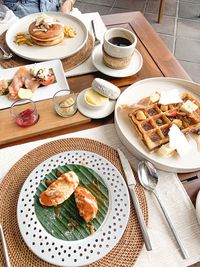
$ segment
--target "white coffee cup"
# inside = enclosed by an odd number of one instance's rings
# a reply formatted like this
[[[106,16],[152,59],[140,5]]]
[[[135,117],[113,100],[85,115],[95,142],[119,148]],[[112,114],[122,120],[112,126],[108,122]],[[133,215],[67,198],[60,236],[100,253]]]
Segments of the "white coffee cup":
[[[132,32],[126,29],[122,28],[111,28],[105,32],[104,37],[103,48],[107,55],[116,58],[128,58],[132,56],[135,50],[136,45],[137,43],[137,39],[136,35]],[[122,42],[121,44],[119,43]]]

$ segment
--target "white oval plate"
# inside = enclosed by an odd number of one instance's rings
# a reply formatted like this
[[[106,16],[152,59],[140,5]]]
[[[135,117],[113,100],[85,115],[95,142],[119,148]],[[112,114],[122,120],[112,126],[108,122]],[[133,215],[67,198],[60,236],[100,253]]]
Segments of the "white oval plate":
[[[86,106],[84,98],[84,94],[87,89],[86,89],[79,93],[79,94],[77,98],[77,106],[79,111],[84,115],[90,118],[94,119],[98,119],[103,118],[109,115],[114,111],[116,102],[115,100],[110,100],[109,98],[109,103],[104,107],[100,109],[95,110],[90,108]]]
[[[99,45],[93,50],[92,55],[92,60],[95,67],[101,72],[109,76],[114,77],[127,77],[135,74],[141,70],[143,64],[143,60],[142,56],[136,48],[134,54],[132,57],[130,64],[126,68],[118,70],[107,67],[103,62],[103,58],[102,45]]]
[[[130,104],[137,103],[141,99],[145,97],[150,95],[156,91],[160,92],[165,91],[176,88],[179,92],[184,92],[189,91],[196,97],[200,100],[200,85],[196,83],[189,81],[173,78],[162,78],[153,78],[142,80],[132,85],[125,90],[120,96],[117,101],[115,109],[115,124],[117,132],[121,140],[126,147],[133,153],[140,158],[143,158],[151,161],[159,169],[171,172],[188,172],[195,171],[200,169],[200,153],[197,149],[197,146],[195,140],[191,138],[190,139],[191,148],[185,157],[176,156],[168,158],[161,157],[156,153],[150,153],[145,146],[129,120],[128,115],[122,112],[120,112],[119,107],[122,104]]]
[[[86,27],[83,22],[82,22],[77,18],[70,15],[59,12],[47,12],[46,14],[58,20],[64,24],[64,25],[68,25],[75,29],[77,33],[74,38],[66,38],[60,43],[54,46],[43,47],[36,45],[31,46],[25,45],[17,45],[14,41],[15,37],[18,32],[28,32],[28,26],[42,13],[37,13],[31,14],[20,19],[14,24],[9,28],[6,34],[6,42],[9,48],[17,55],[23,58],[34,61],[42,61],[56,59],[62,59],[70,56],[79,51],[83,47],[86,42],[88,36],[88,32]]]
[[[125,181],[117,169],[106,159],[101,156],[91,152],[79,150],[81,151],[71,151],[63,152],[53,156],[40,164],[29,175],[22,188],[19,196],[17,208],[17,218],[20,231],[23,238],[28,247],[40,258],[52,264],[63,266],[80,266],[88,264],[100,259],[104,256],[115,246],[122,236],[128,221],[130,210],[130,203],[128,190]],[[36,216],[34,206],[34,197],[38,186],[41,180],[44,179],[45,175],[57,167],[68,163],[71,164],[82,164],[83,161],[85,166],[91,168],[104,180],[109,192],[109,206],[107,215],[103,223],[95,233],[87,238],[75,241],[66,241],[58,239],[49,234],[43,227]]]

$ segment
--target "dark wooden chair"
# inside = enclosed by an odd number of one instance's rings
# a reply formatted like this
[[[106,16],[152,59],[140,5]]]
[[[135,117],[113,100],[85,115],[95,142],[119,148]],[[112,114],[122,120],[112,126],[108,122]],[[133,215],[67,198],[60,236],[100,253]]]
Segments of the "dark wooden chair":
[[[160,23],[162,21],[163,17],[163,13],[165,2],[165,0],[160,0],[159,12],[158,17],[158,23]]]

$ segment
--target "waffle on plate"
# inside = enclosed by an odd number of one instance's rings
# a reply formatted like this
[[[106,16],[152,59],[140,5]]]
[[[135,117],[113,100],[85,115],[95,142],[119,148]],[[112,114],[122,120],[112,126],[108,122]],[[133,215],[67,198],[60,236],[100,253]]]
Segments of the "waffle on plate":
[[[130,118],[133,125],[139,134],[142,140],[150,152],[153,152],[159,148],[164,144],[169,143],[169,136],[168,134],[171,126],[175,124],[178,126],[182,133],[186,134],[192,132],[200,135],[200,103],[194,96],[189,93],[183,93],[180,97],[182,101],[174,104],[170,104],[164,105],[159,103],[160,97],[160,93],[155,93],[154,95],[140,100],[137,104],[127,107],[123,107],[128,110],[128,115]]]

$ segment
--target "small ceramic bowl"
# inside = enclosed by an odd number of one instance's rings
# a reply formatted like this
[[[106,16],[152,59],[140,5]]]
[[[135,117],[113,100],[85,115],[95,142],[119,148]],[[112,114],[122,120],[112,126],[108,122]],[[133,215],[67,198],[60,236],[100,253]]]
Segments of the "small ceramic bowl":
[[[90,88],[86,89],[86,90],[84,94],[84,101],[87,107],[94,110],[102,109],[104,107],[109,103],[109,99],[106,97],[101,95],[97,92],[92,89],[93,88]],[[91,98],[92,101],[88,100]]]
[[[103,48],[106,54],[111,57],[116,58],[128,58],[132,56],[135,50],[136,45],[137,43],[137,39],[136,35],[132,32],[126,29],[122,28],[111,28],[105,32],[104,37]],[[127,41],[124,44],[119,41]]]

